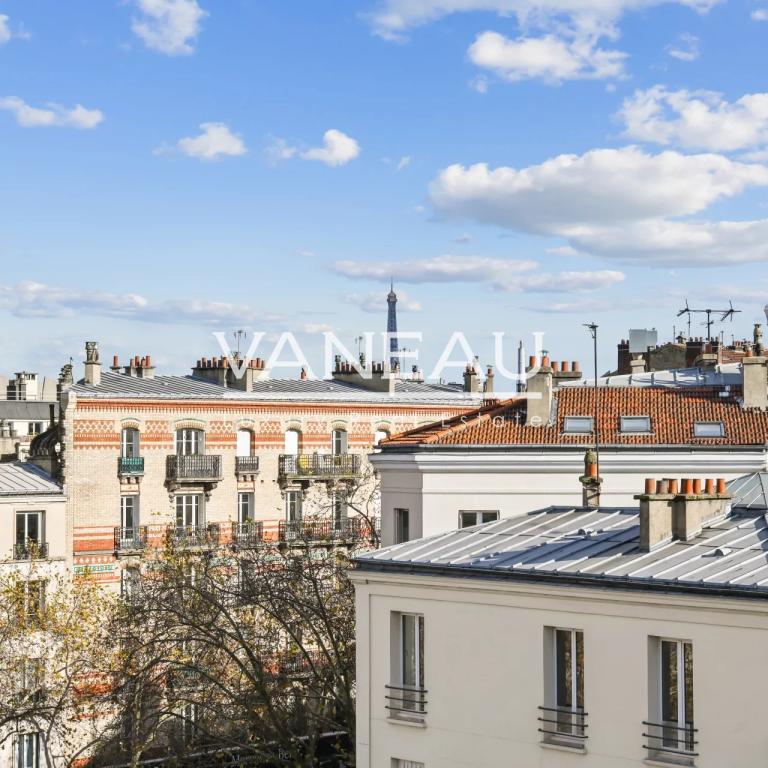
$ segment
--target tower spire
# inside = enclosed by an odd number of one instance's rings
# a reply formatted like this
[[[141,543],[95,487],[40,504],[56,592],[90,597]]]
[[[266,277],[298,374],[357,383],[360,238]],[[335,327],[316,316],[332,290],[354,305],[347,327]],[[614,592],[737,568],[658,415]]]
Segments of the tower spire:
[[[387,297],[388,310],[387,329],[390,340],[390,370],[395,371],[399,365],[399,361],[397,356],[399,349],[397,335],[397,321],[396,312],[397,296],[394,290],[394,284],[392,277],[390,291]]]

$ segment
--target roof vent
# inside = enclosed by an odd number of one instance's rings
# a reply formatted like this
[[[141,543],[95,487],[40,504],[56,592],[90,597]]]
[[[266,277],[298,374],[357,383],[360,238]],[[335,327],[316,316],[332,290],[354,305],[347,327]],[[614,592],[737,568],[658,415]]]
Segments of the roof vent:
[[[587,528],[580,528],[577,532],[578,535],[583,536],[589,537],[593,535],[594,534],[594,530]]]
[[[731,550],[726,547],[718,547],[713,551],[712,556],[715,557],[723,557],[730,554]]]

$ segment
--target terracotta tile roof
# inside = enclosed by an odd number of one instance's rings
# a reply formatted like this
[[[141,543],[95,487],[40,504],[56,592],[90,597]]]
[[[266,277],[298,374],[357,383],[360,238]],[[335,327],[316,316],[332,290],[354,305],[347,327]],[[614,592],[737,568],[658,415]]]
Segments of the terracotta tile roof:
[[[740,402],[741,390],[732,386],[728,392],[718,387],[675,389],[665,387],[600,387],[599,392],[600,416],[600,442],[604,445],[764,445],[768,440],[768,413],[742,409]],[[525,426],[526,400],[518,398],[491,405],[441,423],[432,424],[395,436],[381,445],[389,448],[400,448],[419,445],[588,445],[594,441],[593,433],[567,434],[563,432],[564,418],[568,416],[591,416],[594,411],[594,389],[586,387],[566,387],[556,391],[556,418],[552,424],[540,426]],[[647,434],[627,434],[619,431],[620,416],[651,416],[651,432]],[[725,433],[722,438],[696,438],[693,433],[694,422],[723,422]]]

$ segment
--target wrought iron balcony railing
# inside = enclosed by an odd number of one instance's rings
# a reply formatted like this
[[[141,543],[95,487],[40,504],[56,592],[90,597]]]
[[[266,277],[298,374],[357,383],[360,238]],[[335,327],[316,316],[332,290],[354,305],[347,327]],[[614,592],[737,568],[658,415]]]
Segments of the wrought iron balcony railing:
[[[139,551],[143,549],[147,546],[148,533],[147,526],[137,526],[133,527],[116,527],[114,530],[114,546],[116,551]]]
[[[337,455],[319,454],[301,454],[295,455],[285,454],[279,456],[278,473],[280,479],[289,480],[308,479],[313,480],[351,479],[360,475],[361,469],[361,456],[356,454],[341,454]]]
[[[168,480],[174,482],[209,482],[221,480],[221,455],[169,455],[166,461],[166,475]]]
[[[538,719],[542,726],[538,729],[545,741],[563,743],[569,743],[574,746],[583,747],[587,738],[586,730],[588,726],[586,722],[587,713],[581,708],[575,709],[557,706],[540,706],[541,715]]]
[[[254,474],[259,472],[259,456],[236,456],[235,461],[235,470],[237,474]]]
[[[199,546],[201,547],[218,545],[220,538],[220,525],[215,523],[208,524],[181,526],[170,526],[168,530],[168,537],[171,543],[181,546]]]
[[[293,676],[311,673],[313,667],[317,668],[321,665],[327,662],[327,658],[321,650],[317,649],[303,649],[280,657],[277,667],[279,672],[285,675]]]
[[[385,685],[387,692],[385,696],[386,703],[385,707],[389,710],[390,717],[422,720],[427,715],[427,689],[419,687]]]
[[[662,762],[667,761],[673,764],[681,765],[690,765],[698,754],[696,750],[698,743],[695,735],[698,731],[691,723],[684,726],[679,726],[673,723],[654,723],[643,721],[646,730],[642,734],[646,741],[645,748],[649,759]]]
[[[257,544],[264,541],[264,527],[262,521],[256,521],[248,520],[248,521],[233,524],[232,533],[233,542],[244,546]]]
[[[49,551],[48,542],[39,542],[31,540],[24,542],[17,542],[14,546],[14,560],[24,560],[47,559]]]
[[[118,457],[118,474],[121,476],[135,476],[144,474],[144,457],[122,457]]]
[[[297,541],[317,542],[328,541],[347,541],[354,542],[361,541],[371,538],[374,534],[376,526],[376,520],[370,522],[358,516],[334,520],[330,519],[313,519],[290,521],[281,520],[278,524],[278,538],[280,542]],[[373,525],[374,531],[370,530]]]

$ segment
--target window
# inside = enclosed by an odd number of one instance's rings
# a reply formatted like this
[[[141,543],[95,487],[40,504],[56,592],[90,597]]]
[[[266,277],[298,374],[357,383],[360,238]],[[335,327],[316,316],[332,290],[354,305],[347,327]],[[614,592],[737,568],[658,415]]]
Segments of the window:
[[[423,717],[426,713],[426,697],[424,667],[424,615],[408,613],[392,613],[392,628],[395,638],[394,648],[396,652],[392,661],[391,678],[393,682],[389,687],[386,698],[391,717]]]
[[[720,438],[725,436],[725,431],[723,422],[695,422],[693,427],[694,437],[701,438]]]
[[[696,743],[694,736],[693,663],[691,642],[673,639],[651,638],[651,665],[655,672],[654,684],[657,689],[650,692],[650,722],[646,723],[649,757],[679,759],[680,754],[693,756]]]
[[[499,511],[465,511],[463,510],[459,512],[459,528],[465,528],[480,524],[494,521],[499,519]]]
[[[132,428],[123,428],[121,434],[121,456],[124,458],[130,458],[139,457],[140,453],[139,433],[138,429]]]
[[[393,758],[392,761],[392,768],[425,768],[425,763],[419,762],[408,760]]]
[[[389,438],[389,432],[386,430],[376,430],[374,436],[374,446],[379,446],[380,442]]]
[[[200,525],[201,521],[200,508],[200,495],[178,495],[176,498],[176,525],[180,528],[185,528],[189,527],[194,528]]]
[[[42,622],[44,614],[45,600],[45,581],[41,580],[31,580],[20,583],[20,618],[24,625],[31,626],[39,626]]]
[[[285,439],[284,450],[285,454],[296,456],[299,452],[299,440],[300,434],[298,430],[294,429],[290,429],[285,432]]]
[[[564,419],[564,424],[563,431],[566,433],[591,433],[593,430],[593,418],[588,416],[566,416]]]
[[[253,493],[247,492],[240,492],[238,495],[238,521],[241,525],[253,520]]]
[[[301,518],[302,514],[301,497],[301,492],[297,490],[290,490],[285,493],[286,515],[286,520],[289,522],[298,522]]]
[[[140,570],[136,567],[124,567],[121,572],[121,594],[124,600],[129,601],[134,599],[138,596],[140,587]]]
[[[21,664],[19,672],[19,691],[22,696],[36,698],[41,694],[44,682],[43,661],[39,658],[25,658]]]
[[[33,435],[37,435],[42,433],[43,429],[43,422],[28,422],[28,435],[32,436]]]
[[[185,744],[189,744],[194,741],[197,733],[198,711],[198,705],[194,703],[185,704],[182,711],[183,725],[183,739]]]
[[[251,448],[252,434],[250,430],[246,429],[239,429],[237,432],[237,437],[236,456],[241,457],[247,457],[251,455]]]
[[[176,430],[176,455],[202,455],[204,452],[204,431],[199,429],[184,428]]]
[[[559,628],[545,628],[545,704],[541,709],[542,730],[545,741],[562,741],[581,746],[586,736],[585,730],[584,695],[584,649],[583,634],[582,630]]]
[[[125,537],[132,538],[135,534],[138,524],[138,505],[139,497],[135,495],[121,497],[121,526]]]
[[[347,505],[345,495],[339,491],[333,492],[332,501],[332,514],[333,530],[337,532],[343,530],[345,526],[347,517]]]
[[[334,456],[342,455],[347,453],[347,434],[346,430],[340,429],[334,429],[332,433],[332,452]]]
[[[403,543],[409,541],[410,537],[409,532],[409,510],[402,508],[394,508],[394,537],[395,543]]]
[[[40,511],[16,512],[16,525],[15,536],[14,559],[27,559],[37,556],[45,556],[43,545],[44,541],[44,513]]]
[[[624,433],[634,434],[651,433],[651,420],[650,416],[620,416],[620,432]]]
[[[26,733],[17,735],[17,740],[14,759],[14,768],[39,768],[40,737],[40,733]]]

